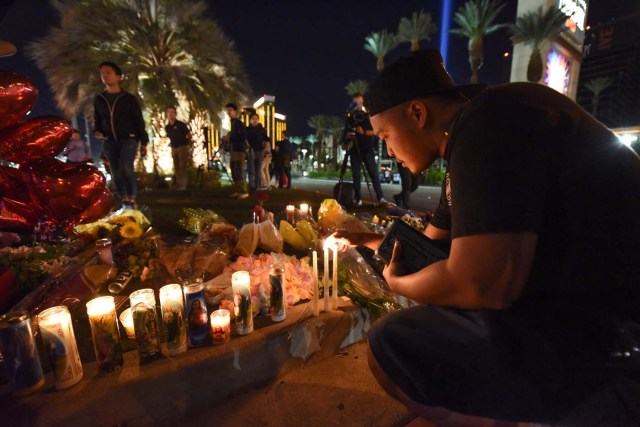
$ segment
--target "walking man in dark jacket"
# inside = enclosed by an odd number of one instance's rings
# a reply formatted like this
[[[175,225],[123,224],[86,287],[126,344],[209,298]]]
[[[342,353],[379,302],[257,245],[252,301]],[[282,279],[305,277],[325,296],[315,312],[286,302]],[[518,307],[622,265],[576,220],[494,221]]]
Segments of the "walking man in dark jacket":
[[[174,166],[175,184],[176,190],[183,191],[187,189],[187,169],[190,159],[190,151],[191,133],[187,125],[183,121],[177,120],[176,107],[170,106],[166,109],[168,121],[165,130],[170,141]]]
[[[250,116],[250,124],[246,129],[246,136],[249,147],[249,158],[248,162],[249,172],[249,192],[252,193],[261,187],[262,174],[261,173],[266,144],[266,131],[263,126],[259,123],[259,115],[253,112]]]
[[[94,135],[103,141],[103,151],[109,162],[112,176],[118,194],[124,205],[135,208],[135,199],[137,191],[136,177],[134,171],[134,162],[139,143],[141,143],[140,150],[141,157],[145,157],[147,152],[148,136],[146,132],[141,108],[136,97],[121,88],[122,72],[119,66],[112,62],[102,62],[99,67],[101,79],[107,89],[94,99]]]

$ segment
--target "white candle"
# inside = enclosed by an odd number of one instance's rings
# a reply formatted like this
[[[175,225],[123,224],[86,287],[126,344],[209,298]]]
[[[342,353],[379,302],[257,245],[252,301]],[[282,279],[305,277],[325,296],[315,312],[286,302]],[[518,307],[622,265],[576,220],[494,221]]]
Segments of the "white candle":
[[[38,315],[38,322],[45,346],[46,352],[49,358],[55,381],[55,388],[59,390],[67,388],[76,384],[83,378],[83,370],[72,325],[70,313],[66,306],[57,306],[45,310]]]
[[[128,308],[122,312],[119,317],[121,323],[125,329],[128,339],[135,339],[135,334],[133,320],[131,310],[131,308]]]
[[[334,310],[337,309],[338,299],[338,250],[337,246],[333,246],[333,267],[332,280],[333,278],[332,285],[332,307]]]
[[[186,352],[187,348],[187,343],[186,318],[182,286],[178,284],[168,284],[159,289],[159,294],[161,306],[162,320],[166,338],[166,351],[168,355],[173,356]]]
[[[254,330],[250,283],[250,276],[248,271],[238,271],[232,274],[232,290],[234,299],[236,332],[240,335],[245,335],[250,333]]]
[[[305,203],[301,203],[303,204],[300,204],[300,213],[302,217],[306,219],[308,217],[309,211],[309,205]]]
[[[213,345],[219,345],[229,341],[231,336],[230,327],[230,312],[224,309],[220,309],[213,312],[210,317],[211,330],[211,334],[213,338]]]
[[[149,288],[146,288],[135,291],[130,294],[130,304],[133,308],[137,303],[143,302],[146,304],[155,308],[156,304],[155,295],[153,289]]]
[[[90,323],[97,364],[101,373],[106,373],[118,370],[123,366],[123,360],[119,340],[119,334],[116,315],[114,298],[109,296],[95,298],[86,304],[88,317]]]
[[[325,244],[324,249],[324,311],[329,311],[330,307],[329,302],[330,302],[329,289],[329,248]]]
[[[318,290],[319,292],[318,283],[318,268],[317,251],[314,250],[312,255],[313,263],[313,273],[312,282],[313,298],[312,303],[313,313],[314,317],[319,315],[319,311]]]
[[[293,205],[287,205],[286,207],[286,211],[287,221],[293,224],[295,220],[295,206]]]

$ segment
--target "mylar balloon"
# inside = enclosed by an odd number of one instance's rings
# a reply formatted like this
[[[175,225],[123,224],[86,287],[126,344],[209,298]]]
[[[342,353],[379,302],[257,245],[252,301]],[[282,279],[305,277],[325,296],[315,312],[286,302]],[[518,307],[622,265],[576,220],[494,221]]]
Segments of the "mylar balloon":
[[[54,156],[60,153],[68,143],[72,132],[72,126],[68,121],[58,117],[50,116],[42,116],[20,123],[5,128],[0,131],[0,159],[8,160],[20,164],[47,156]]]
[[[35,102],[39,93],[28,77],[11,72],[4,71],[0,71],[0,129],[16,123],[24,118]]]
[[[105,217],[113,208],[113,197],[110,191],[105,187],[102,191],[98,193],[95,200],[91,206],[79,215],[69,220],[70,225],[74,226],[78,224],[93,222]]]
[[[45,157],[20,166],[22,178],[27,185],[30,191],[31,198],[35,204],[41,206],[47,218],[61,224],[83,212],[93,205],[96,200],[102,196],[105,185],[105,177],[96,167],[86,164],[67,164],[50,157]]]
[[[10,167],[0,167],[0,230],[5,231],[31,231],[38,222],[42,213],[40,207],[30,199],[28,190],[26,186],[22,181],[18,170]]]

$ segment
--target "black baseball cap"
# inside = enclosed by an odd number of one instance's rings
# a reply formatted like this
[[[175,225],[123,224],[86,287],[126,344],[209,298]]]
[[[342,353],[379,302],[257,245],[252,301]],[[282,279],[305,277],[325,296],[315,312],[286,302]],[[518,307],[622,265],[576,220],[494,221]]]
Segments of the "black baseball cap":
[[[408,56],[403,57],[386,67],[380,72],[369,86],[364,98],[365,107],[371,116],[375,115],[400,104],[413,99],[426,97],[452,91],[456,91],[464,96],[473,97],[487,86],[480,84],[456,85],[444,67],[442,56],[437,49],[421,49]]]

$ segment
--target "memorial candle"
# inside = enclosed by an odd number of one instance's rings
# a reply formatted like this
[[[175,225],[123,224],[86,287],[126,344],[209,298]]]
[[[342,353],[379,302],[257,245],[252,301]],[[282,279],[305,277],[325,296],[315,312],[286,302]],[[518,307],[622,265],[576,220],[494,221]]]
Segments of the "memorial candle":
[[[132,315],[131,308],[128,308],[122,312],[119,317],[121,323],[125,329],[127,337],[130,339],[135,339],[135,334]]]
[[[338,247],[334,245],[333,250],[333,267],[332,280],[333,278],[332,285],[332,307],[334,310],[337,309],[338,299]]]
[[[56,306],[43,311],[38,316],[38,322],[47,354],[49,358],[55,381],[55,389],[60,390],[70,387],[78,383],[83,378],[83,369],[79,354],[69,311],[66,306]]]
[[[301,216],[306,220],[309,214],[309,205],[305,203],[301,203],[303,204],[300,204],[300,212]]]
[[[323,297],[324,301],[324,311],[329,311],[330,309],[329,280],[329,249],[325,242],[324,249],[324,289],[324,293]]]
[[[250,285],[250,276],[248,271],[238,271],[232,274],[232,290],[234,299],[236,332],[240,335],[246,335],[252,332],[254,328]]]
[[[106,373],[115,371],[121,369],[123,365],[123,359],[119,341],[119,334],[116,316],[114,297],[109,296],[105,296],[96,298],[86,303],[88,317],[89,319],[98,368],[101,373]]]
[[[314,317],[319,315],[319,307],[318,294],[319,290],[318,283],[318,266],[317,251],[314,250],[312,255],[313,263],[313,275],[312,280],[313,298],[312,303],[313,313]]]
[[[212,340],[214,345],[219,345],[229,341],[231,336],[230,323],[230,312],[225,309],[219,309],[212,312],[210,317],[211,329]]]
[[[162,322],[166,338],[166,354],[173,356],[186,352],[187,348],[187,342],[186,317],[184,304],[183,291],[181,285],[177,284],[169,284],[160,288],[159,294],[161,306]]]
[[[142,363],[150,362],[160,355],[161,349],[158,331],[158,321],[155,308],[156,304],[155,295],[153,289],[148,288],[135,291],[130,296],[131,309],[137,346],[139,351],[139,356]]]
[[[286,213],[287,221],[291,223],[292,225],[295,221],[295,206],[293,205],[287,205],[286,208]]]

